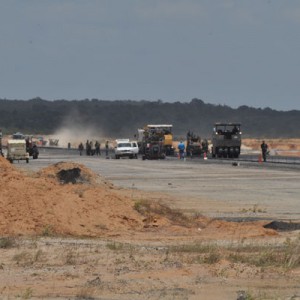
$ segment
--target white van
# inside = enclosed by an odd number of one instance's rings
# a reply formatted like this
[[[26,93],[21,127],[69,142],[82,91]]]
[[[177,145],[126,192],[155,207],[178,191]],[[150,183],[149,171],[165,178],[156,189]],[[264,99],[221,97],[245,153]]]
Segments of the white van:
[[[136,141],[131,141],[128,139],[117,139],[115,149],[114,147],[115,158],[118,159],[121,157],[138,158],[138,152],[139,150],[138,145]]]

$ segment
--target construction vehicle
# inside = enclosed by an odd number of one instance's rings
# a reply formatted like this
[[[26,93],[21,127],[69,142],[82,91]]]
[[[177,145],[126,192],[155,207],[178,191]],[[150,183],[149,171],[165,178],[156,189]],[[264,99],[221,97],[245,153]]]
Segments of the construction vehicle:
[[[174,155],[174,150],[172,144],[172,135],[171,131],[172,129],[172,125],[148,125],[143,129],[138,130],[139,135],[138,138],[139,150],[143,160],[148,159],[164,159],[168,152],[168,155]]]
[[[12,139],[7,140],[7,160],[13,163],[14,160],[26,160],[26,163],[29,163],[29,153],[27,152],[26,145],[25,137],[22,133],[17,133],[12,136]]]
[[[24,135],[23,133],[19,132],[12,134],[12,140],[16,140],[14,141],[21,140],[25,140],[26,150],[26,151],[30,157],[31,155],[33,159],[37,159],[39,156],[39,151],[37,146],[35,142],[33,142],[33,137],[30,135]]]
[[[49,146],[58,146],[59,140],[59,139],[50,138],[49,141]]]
[[[187,137],[187,142],[186,151],[186,155],[191,157],[194,156],[200,156],[203,152],[201,140],[200,136],[195,135],[193,132],[189,131],[188,130]]]
[[[173,125],[167,124],[161,124],[155,125],[151,124],[146,126],[142,129],[138,129],[138,142],[140,149],[140,153],[145,152],[145,145],[150,143],[154,143],[157,145],[153,148],[157,149],[155,151],[161,153],[157,156],[170,156],[174,155],[173,140],[173,136],[172,131]]]
[[[35,142],[33,142],[33,137],[30,135],[25,135],[19,132],[12,134],[12,139],[15,140],[25,140],[26,146],[26,151],[28,152],[29,156],[31,156],[34,158],[32,159],[37,159],[39,155],[39,151]]]
[[[215,123],[214,129],[212,137],[212,150],[211,148],[212,157],[234,158],[238,158],[240,154],[241,144],[241,138],[242,134],[241,129],[241,123]]]

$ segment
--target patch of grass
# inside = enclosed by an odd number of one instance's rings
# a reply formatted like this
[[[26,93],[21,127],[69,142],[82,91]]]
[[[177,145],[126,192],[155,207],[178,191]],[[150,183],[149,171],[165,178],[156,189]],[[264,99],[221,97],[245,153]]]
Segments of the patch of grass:
[[[15,255],[14,255],[12,259],[18,264],[22,265],[27,266],[31,265],[42,260],[44,256],[44,252],[41,250],[37,250],[34,255],[29,252],[23,251]]]
[[[285,249],[284,257],[285,265],[286,268],[295,268],[300,266],[300,254],[299,256],[300,250],[300,234],[297,239],[293,241],[292,240],[288,238],[284,243]]]
[[[195,253],[208,253],[216,250],[217,246],[213,244],[206,244],[200,243],[196,243],[194,244],[186,244],[177,246],[173,246],[169,247],[169,251],[172,252],[176,252]]]
[[[65,262],[68,265],[75,265],[76,263],[76,257],[73,251],[70,251],[66,253]]]
[[[248,300],[252,300],[257,299],[248,291],[238,291],[237,293],[238,295],[238,299]]]
[[[144,213],[146,209],[146,205],[147,205],[145,200],[139,200],[135,202],[134,205],[134,209],[139,212],[139,213],[144,214]]]
[[[47,225],[43,227],[41,234],[43,236],[53,236],[53,226],[51,225]]]
[[[7,237],[2,237],[4,238],[0,238],[0,249],[6,249],[11,248],[15,246],[15,240],[13,238]]]
[[[33,258],[33,262],[37,262],[41,260],[42,260],[42,258],[44,254],[44,253],[43,251],[39,249],[35,254]]]
[[[144,200],[138,200],[140,201],[136,201],[134,205],[134,209],[144,216],[147,217],[154,215],[157,215],[165,217],[175,224],[181,225],[184,226],[190,226],[192,223],[192,219],[185,215],[181,212],[177,210],[171,209],[171,208],[167,206],[154,201]]]
[[[174,246],[170,246],[168,249],[168,253],[177,253],[182,256],[180,253],[185,253],[189,254],[186,263],[201,263],[212,264],[216,263],[222,259],[224,259],[234,263],[241,263],[259,267],[271,267],[289,269],[300,267],[300,236],[298,239],[294,240],[287,239],[286,242],[280,245],[263,245],[243,244],[245,243],[234,245],[220,246],[215,244],[205,243],[200,243],[186,244]]]
[[[295,268],[300,266],[300,238],[292,241],[288,238],[283,245],[279,246],[260,246],[244,245],[241,247],[237,247],[233,253],[234,248],[229,249],[230,253],[226,256],[231,262],[240,263],[244,263],[255,266],[260,267],[280,267],[284,268],[289,269]]]
[[[124,246],[122,243],[118,243],[114,242],[112,243],[108,243],[106,246],[108,249],[116,251],[121,250],[122,250]]]
[[[32,288],[28,287],[30,288],[27,288],[24,292],[21,297],[23,299],[30,299],[32,297],[33,293],[33,292]]]
[[[205,243],[196,243],[194,244],[186,244],[177,246],[173,246],[169,247],[169,252],[172,253],[185,253],[189,254],[189,258],[188,259],[189,263],[208,264],[214,264],[218,262],[222,257],[221,252],[222,252],[222,248],[214,244]]]
[[[253,207],[252,207],[248,209],[244,208],[240,211],[243,213],[251,212],[254,213],[265,213],[267,212],[266,209],[259,208],[258,205],[259,204],[254,204]]]
[[[84,287],[80,289],[75,297],[75,300],[93,300],[97,299],[93,296],[95,293],[95,288],[91,287]]]
[[[13,256],[13,260],[16,261],[17,264],[29,265],[32,264],[32,257],[30,253],[25,251],[21,251],[23,252],[17,254]]]
[[[108,230],[108,227],[104,224],[98,224],[94,226],[98,229],[104,230]]]
[[[220,261],[221,257],[221,255],[217,252],[212,252],[210,253],[204,257],[203,262],[207,264],[214,264]]]

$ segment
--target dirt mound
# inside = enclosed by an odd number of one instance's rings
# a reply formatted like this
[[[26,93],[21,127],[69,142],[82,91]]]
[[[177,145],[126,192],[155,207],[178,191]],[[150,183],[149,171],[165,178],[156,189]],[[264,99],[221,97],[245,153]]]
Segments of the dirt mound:
[[[3,158],[0,158],[0,235],[48,235],[52,234],[95,237],[104,236],[141,236],[145,238],[144,233],[147,232],[157,239],[159,235],[176,237],[183,236],[196,236],[205,238],[216,237],[223,238],[227,235],[231,237],[251,236],[261,236],[273,234],[275,230],[263,228],[262,224],[238,224],[222,221],[215,221],[204,217],[190,218],[159,203],[153,203],[148,201],[140,202],[132,199],[132,191],[117,188],[98,175],[94,173],[83,165],[72,163],[61,162],[50,166],[37,173],[26,174],[17,169]]]
[[[13,165],[6,159],[4,157],[0,156],[0,170],[1,172],[5,172],[10,170],[11,171],[15,169]]]
[[[50,166],[38,172],[39,176],[57,179],[58,180],[63,183],[93,183],[100,182],[101,180],[100,176],[99,176],[83,165],[82,164],[78,164],[67,162],[59,162]]]
[[[99,177],[82,165],[61,163],[49,167],[36,174],[27,175],[18,170],[4,160],[6,159],[1,159],[0,164],[1,175],[0,180],[0,235],[50,234],[53,233],[66,235],[97,236],[112,234],[125,230],[138,230],[143,228],[142,216],[133,209],[133,201],[125,195],[121,196],[113,190],[112,185],[105,184],[105,180],[102,180],[102,184],[96,184]],[[63,170],[67,170],[76,168],[80,169],[80,177],[90,184],[61,184],[58,174]]]

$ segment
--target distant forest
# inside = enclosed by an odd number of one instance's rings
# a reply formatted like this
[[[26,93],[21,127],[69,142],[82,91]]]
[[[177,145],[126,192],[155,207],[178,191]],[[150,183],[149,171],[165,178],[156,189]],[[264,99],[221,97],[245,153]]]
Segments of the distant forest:
[[[111,101],[92,99],[70,101],[66,100],[47,101],[40,98],[35,98],[28,101],[0,99],[0,124],[3,134],[10,134],[19,131],[25,134],[51,134],[60,128],[68,126],[76,128],[85,127],[99,129],[104,135],[112,137],[131,137],[141,128],[147,124],[173,124],[173,131],[175,138],[185,137],[189,130],[204,138],[210,138],[212,131],[215,122],[241,122],[243,136],[251,138],[300,138],[300,111],[296,110],[288,111],[278,111],[268,108],[260,109],[244,106],[234,109],[228,106],[208,104],[199,99],[193,99],[187,103],[178,102],[172,103],[166,103],[162,101],[143,101],[119,100]]]

